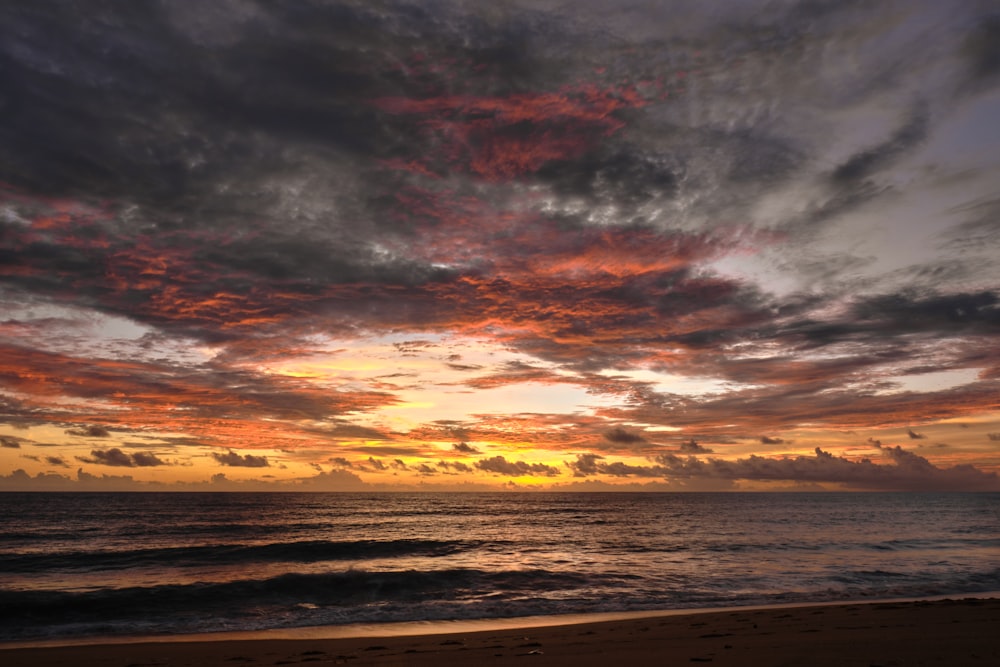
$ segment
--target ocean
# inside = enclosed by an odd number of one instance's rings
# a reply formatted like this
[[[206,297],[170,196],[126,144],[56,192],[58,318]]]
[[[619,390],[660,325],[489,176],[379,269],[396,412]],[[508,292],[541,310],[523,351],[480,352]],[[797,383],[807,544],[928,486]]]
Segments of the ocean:
[[[621,494],[519,493],[474,494],[0,493],[0,641],[255,630],[322,625],[673,609],[971,594],[1000,591],[1000,494],[764,493]]]

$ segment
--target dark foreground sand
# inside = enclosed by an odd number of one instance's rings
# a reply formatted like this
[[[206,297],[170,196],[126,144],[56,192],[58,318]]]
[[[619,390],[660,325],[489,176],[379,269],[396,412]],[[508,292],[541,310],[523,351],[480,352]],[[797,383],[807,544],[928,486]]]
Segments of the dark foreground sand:
[[[272,639],[248,638],[200,641],[149,642],[52,647],[0,648],[0,664],[8,667],[35,666],[112,667],[195,666],[244,667],[284,665],[436,665],[549,665],[619,667],[647,665],[777,666],[781,665],[890,667],[900,665],[1000,665],[1000,599],[967,599],[735,610],[542,627],[383,637]]]

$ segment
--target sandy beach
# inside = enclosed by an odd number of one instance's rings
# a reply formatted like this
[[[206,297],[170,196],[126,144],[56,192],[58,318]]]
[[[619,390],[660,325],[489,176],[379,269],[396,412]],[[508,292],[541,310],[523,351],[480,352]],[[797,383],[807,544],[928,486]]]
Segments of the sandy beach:
[[[437,634],[320,638],[274,639],[246,637],[197,639],[61,646],[0,647],[0,663],[12,667],[45,667],[85,665],[95,667],[209,666],[227,667],[315,664],[376,665],[606,665],[611,661],[626,665],[671,665],[710,664],[715,666],[792,665],[826,666],[961,665],[1000,665],[1000,599],[951,600],[891,602],[716,611],[537,627],[506,628]]]

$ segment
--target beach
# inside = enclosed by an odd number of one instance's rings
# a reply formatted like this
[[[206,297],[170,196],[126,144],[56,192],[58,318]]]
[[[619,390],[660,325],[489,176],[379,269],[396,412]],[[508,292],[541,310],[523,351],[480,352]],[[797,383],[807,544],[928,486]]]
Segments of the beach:
[[[239,633],[227,640],[223,634],[152,640],[124,640],[66,645],[0,646],[0,663],[12,667],[50,667],[76,665],[99,667],[203,666],[212,667],[345,664],[350,665],[602,665],[674,665],[707,664],[715,666],[796,665],[862,665],[866,667],[900,665],[1000,665],[1000,598],[969,598],[926,601],[899,601],[736,609],[662,615],[653,613],[635,618],[531,627],[502,627],[449,633],[447,624],[428,624],[424,630],[324,637],[322,628],[310,628],[297,638],[267,638],[267,633]]]

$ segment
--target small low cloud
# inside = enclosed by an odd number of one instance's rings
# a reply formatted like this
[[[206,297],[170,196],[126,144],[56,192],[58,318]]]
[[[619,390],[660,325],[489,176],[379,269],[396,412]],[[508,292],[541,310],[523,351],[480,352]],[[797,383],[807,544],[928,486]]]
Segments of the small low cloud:
[[[477,447],[470,445],[466,442],[462,441],[453,445],[452,449],[457,452],[465,454],[477,454],[481,452]]]
[[[379,459],[374,459],[376,458],[370,456],[367,460],[366,465],[372,469],[379,471],[384,471],[387,469],[387,465]]]
[[[601,474],[620,477],[654,477],[666,479],[711,479],[809,483],[835,483],[858,489],[934,490],[1000,490],[1000,480],[996,473],[986,472],[965,464],[947,468],[937,467],[923,457],[899,447],[882,446],[878,441],[871,441],[889,463],[876,463],[869,459],[854,460],[835,456],[818,448],[814,450],[814,456],[768,458],[752,455],[745,459],[725,460],[712,458],[703,460],[693,456],[681,457],[671,453],[663,453],[653,458],[653,465],[629,465],[622,462],[608,462],[601,456],[592,453],[578,454],[575,461],[567,461],[566,465],[579,477]]]
[[[987,438],[991,441],[1000,441],[1000,433],[987,433]]]
[[[168,464],[160,459],[153,453],[141,451],[133,453],[127,453],[118,448],[113,448],[106,450],[91,450],[91,458],[77,457],[83,462],[110,466],[125,467],[154,467]]]
[[[61,467],[70,467],[67,463],[62,457],[56,456],[46,456],[44,461],[50,465]]]
[[[618,444],[636,444],[645,442],[645,438],[636,433],[630,432],[621,427],[616,427],[604,433],[603,436],[607,441]]]
[[[480,460],[475,463],[475,467],[485,472],[509,476],[537,475],[555,477],[559,471],[555,467],[539,463],[528,463],[524,461],[508,461],[502,455]]]
[[[907,433],[910,439],[925,439],[926,435],[919,433],[915,432],[911,429],[907,429]]]
[[[436,466],[448,472],[457,473],[468,473],[473,471],[472,467],[460,461],[439,461]]]
[[[218,462],[223,465],[234,467],[245,467],[254,468],[269,467],[270,465],[266,457],[248,454],[241,455],[231,450],[224,454],[216,453],[212,453],[213,458]]]
[[[770,445],[775,445],[784,444],[784,439],[777,437],[770,437],[766,435],[761,435],[760,440],[761,444]]]
[[[67,434],[81,437],[100,438],[106,438],[110,437],[110,432],[104,427],[97,425],[91,425],[84,428],[74,429],[70,429],[66,431]]]
[[[5,448],[19,449],[21,445],[19,440],[8,436],[0,436],[0,447]]]
[[[712,449],[702,446],[693,439],[681,443],[679,450],[681,453],[688,454],[704,454],[713,453]]]

